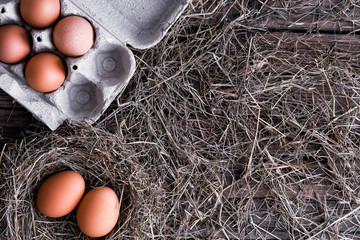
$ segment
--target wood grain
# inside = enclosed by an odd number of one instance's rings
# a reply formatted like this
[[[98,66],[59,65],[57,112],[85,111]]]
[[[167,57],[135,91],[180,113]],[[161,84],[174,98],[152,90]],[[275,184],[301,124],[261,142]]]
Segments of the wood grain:
[[[297,87],[291,88],[290,94],[294,97],[301,99],[305,103],[314,104],[314,96],[320,102],[325,100],[331,102],[333,98],[331,91],[328,87],[323,84],[327,76],[333,87],[332,91],[336,92],[336,97],[335,115],[339,116],[352,109],[355,105],[360,104],[360,99],[353,93],[353,88],[342,88],[341,85],[344,81],[350,86],[357,83],[360,77],[360,36],[352,34],[343,35],[323,34],[313,34],[286,32],[273,32],[255,35],[254,42],[255,47],[263,56],[253,60],[253,68],[262,74],[268,76],[268,82],[275,87],[291,79],[294,81],[299,80],[301,87]],[[301,78],[312,79],[312,81],[301,81]],[[259,96],[259,101],[264,99],[266,96]],[[340,71],[343,69],[352,69],[348,71]],[[253,94],[257,95],[255,91]]]
[[[250,22],[249,26],[269,29],[274,30],[293,30],[310,32],[313,31],[324,31],[336,33],[339,32],[349,32],[357,30],[359,26],[360,14],[360,7],[351,1],[337,0],[293,0],[289,1],[279,0],[268,0],[263,4],[259,1],[253,5],[258,12],[256,19]]]
[[[272,200],[271,198],[252,198],[251,203],[239,204],[238,208],[242,209],[243,218],[248,218],[249,224],[236,228],[231,226],[236,226],[236,221],[231,212],[224,210],[222,217],[223,221],[214,223],[218,226],[218,231],[211,233],[214,239],[222,238],[227,239],[226,235],[233,239],[261,239],[311,239],[310,237],[314,235],[320,230],[337,219],[332,219],[333,211],[338,211],[344,214],[351,212],[352,206],[346,203],[339,203],[339,201],[333,201],[329,200],[322,203],[316,200],[295,200],[286,204]],[[349,236],[349,239],[355,239],[350,237],[358,237],[358,230],[355,223],[358,223],[358,218],[355,216],[347,219],[334,226],[337,233]],[[295,207],[296,204],[302,204],[301,212],[293,212],[294,216],[288,216],[281,214],[284,212],[282,208],[288,208]],[[299,236],[299,233],[295,232],[291,234],[288,229],[289,225],[296,226],[300,229],[306,230],[303,233],[307,232],[308,237]],[[335,233],[326,232],[319,235],[317,239],[336,239]],[[294,221],[291,225],[288,221]]]
[[[281,184],[268,183],[263,179],[251,180],[257,178],[253,172],[251,179],[241,180],[247,163],[232,168],[239,173],[228,180],[227,190],[223,194],[223,202],[230,201],[238,204],[223,211],[221,221],[218,225],[218,230],[213,234],[214,238],[232,238],[235,234],[240,239],[307,239],[331,224],[341,216],[345,215],[358,206],[339,201],[344,198],[344,189],[336,180],[329,177],[329,173],[335,174],[326,163],[326,157],[320,164],[321,156],[326,156],[322,151],[321,141],[302,145],[302,150],[297,149],[296,135],[302,131],[285,120],[285,124],[290,127],[286,133],[286,143],[282,146],[269,146],[267,150],[274,156],[287,162],[292,160],[297,151],[301,151],[305,157],[316,156],[316,161],[306,165],[309,170],[303,175],[297,173],[292,176],[299,182],[285,181]],[[288,87],[285,97],[300,99],[301,107],[293,106],[295,114],[301,124],[307,124],[308,117],[299,110],[304,105],[325,107],[328,103],[332,110],[332,98],[331,93],[327,86],[323,86],[325,68],[335,93],[335,118],[343,115],[360,103],[357,93],[352,95],[353,88],[341,89],[341,84],[345,82],[351,87],[351,83],[357,84],[360,77],[360,36],[355,34],[342,34],[314,33],[291,31],[272,31],[260,32],[256,31],[251,37],[253,41],[252,49],[256,49],[257,56],[251,56],[249,63],[251,71],[249,78],[256,79],[258,74],[259,84],[255,84],[248,88],[260,106],[267,103],[269,96],[263,91],[264,87],[261,80],[267,79],[267,89],[274,97],[274,92],[278,91],[280,85],[298,81],[298,87]],[[315,237],[321,239],[337,239],[336,233],[351,239],[359,239],[359,231],[356,226],[360,223],[356,214],[347,218]],[[331,121],[332,117],[318,111],[318,126],[325,126]],[[240,229],[230,227],[235,226],[241,213],[249,224]],[[262,109],[262,116],[269,116],[268,121],[276,118],[272,111],[267,112],[268,106]],[[279,166],[269,163],[268,167],[261,166],[256,171],[277,171],[270,168]],[[308,233],[308,237],[297,235],[304,227]],[[284,216],[283,212],[288,212],[290,207],[293,212],[294,216]],[[341,136],[330,139],[341,142]],[[295,235],[289,235],[295,227]],[[341,162],[337,168],[342,169]],[[282,197],[287,201],[279,201]],[[344,73],[337,75],[338,71]],[[342,71],[349,68],[348,72]],[[333,213],[342,213],[337,215]]]
[[[3,143],[7,141],[11,138],[17,138],[21,132],[29,126],[34,120],[30,112],[29,112],[19,104],[11,98],[11,97],[1,90],[0,91],[0,143]]]

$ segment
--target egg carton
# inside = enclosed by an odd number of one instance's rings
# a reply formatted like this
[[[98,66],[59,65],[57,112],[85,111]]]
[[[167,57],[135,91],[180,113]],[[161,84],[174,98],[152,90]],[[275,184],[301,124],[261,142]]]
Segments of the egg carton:
[[[83,56],[75,58],[61,55],[55,48],[52,38],[53,26],[46,29],[34,29],[25,24],[21,18],[19,10],[20,0],[0,0],[0,25],[11,24],[17,24],[28,30],[32,37],[33,45],[31,55],[23,61],[14,65],[5,64],[0,62],[0,88],[6,92],[27,109],[39,120],[45,123],[51,130],[55,130],[67,119],[76,124],[80,124],[84,121],[91,124],[98,120],[111,103],[124,89],[135,72],[136,64],[134,56],[126,44],[138,49],[147,49],[159,43],[174,22],[183,12],[191,0],[104,0],[100,1],[88,0],[61,0],[61,18],[72,15],[77,15],[85,18],[93,25],[96,37],[93,48]],[[34,90],[28,85],[24,75],[24,70],[27,62],[31,57],[40,52],[51,52],[61,57],[67,65],[67,77],[63,85],[56,91],[49,93],[41,93]]]

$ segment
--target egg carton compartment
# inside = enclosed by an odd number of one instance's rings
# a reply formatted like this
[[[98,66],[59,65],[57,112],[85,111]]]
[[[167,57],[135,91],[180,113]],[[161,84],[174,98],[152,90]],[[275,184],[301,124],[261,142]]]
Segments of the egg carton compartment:
[[[10,24],[16,24],[25,28],[32,37],[32,53],[22,62],[11,65],[0,62],[0,87],[26,108],[33,113],[34,117],[45,123],[53,131],[67,119],[76,124],[80,124],[84,121],[92,124],[99,118],[112,102],[125,88],[135,71],[136,65],[135,59],[127,44],[139,49],[143,49],[151,47],[158,43],[164,36],[172,24],[180,15],[184,11],[190,0],[134,0],[112,1],[108,0],[100,1],[81,0],[77,1],[67,0],[61,0],[61,15],[58,21],[64,17],[75,15],[86,18],[92,25],[95,33],[95,42],[92,49],[83,56],[79,57],[67,57],[58,52],[54,45],[52,37],[55,24],[47,29],[36,29],[27,25],[22,21],[19,10],[20,0],[0,0],[0,26]],[[63,85],[56,91],[49,93],[43,93],[33,90],[28,84],[24,75],[24,69],[29,59],[36,54],[44,52],[51,52],[61,57],[67,68],[67,76]]]

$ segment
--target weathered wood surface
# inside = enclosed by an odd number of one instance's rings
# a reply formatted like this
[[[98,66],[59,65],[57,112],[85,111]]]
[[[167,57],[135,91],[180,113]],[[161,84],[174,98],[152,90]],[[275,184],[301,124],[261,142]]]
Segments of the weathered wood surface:
[[[360,20],[360,5],[356,5],[356,1],[338,0],[293,0],[289,1],[281,0],[258,1],[253,6],[259,10],[256,20],[251,21],[251,26],[256,27],[267,28],[271,30],[286,30],[309,31],[326,31],[335,33],[342,32],[351,32],[356,30],[359,28]],[[265,2],[264,6],[261,2]]]
[[[267,90],[282,91],[281,85],[285,86],[290,82],[307,82],[298,87],[286,87],[287,96],[302,99],[303,103],[316,106],[320,106],[333,111],[317,116],[321,123],[329,123],[350,113],[352,116],[359,113],[350,111],[360,104],[360,99],[354,97],[350,89],[340,89],[341,81],[358,82],[360,70],[360,36],[353,31],[358,31],[360,20],[360,6],[356,6],[355,1],[329,0],[293,0],[289,1],[277,0],[269,0],[263,5],[258,1],[253,1],[254,10],[258,12],[255,19],[247,24],[250,29],[254,29],[249,54],[253,48],[262,54],[255,57],[251,56],[249,63],[252,71],[247,74],[258,74],[260,79],[266,79]],[[345,236],[349,239],[360,239],[358,213],[336,222],[340,216],[344,216],[357,207],[357,203],[340,201],[348,191],[335,181],[329,181],[328,174],[334,172],[325,160],[323,163],[314,163],[306,166],[315,170],[306,175],[293,177],[299,181],[291,183],[286,181],[276,187],[249,180],[238,179],[236,183],[229,181],[229,185],[223,196],[225,202],[230,199],[237,199],[240,203],[230,213],[239,212],[239,208],[245,208],[242,212],[250,225],[239,230],[229,226],[236,226],[236,222],[232,215],[226,213],[222,215],[224,225],[219,224],[219,230],[211,236],[215,237],[249,239],[301,239],[296,235],[292,235],[286,222],[296,221],[299,225],[299,229],[304,229],[310,239],[315,235],[314,239],[338,239],[339,235]],[[288,148],[275,146],[268,151],[282,159],[291,159],[292,152],[296,150],[296,143],[292,141],[294,135],[290,131],[286,132]],[[266,104],[267,95],[263,90],[265,86],[253,84],[249,90],[254,98],[260,102]],[[304,156],[321,153],[321,146],[306,144]],[[328,73],[329,81],[337,93],[333,97],[327,84],[322,84],[326,79]],[[284,216],[282,208],[292,209],[294,216]],[[352,69],[342,75],[336,75],[336,69]],[[236,171],[244,172],[245,164]],[[282,196],[287,200],[283,202],[277,200]],[[300,81],[304,77],[312,81]],[[307,118],[300,113],[299,118]],[[335,212],[341,213],[337,216],[332,214]],[[265,171],[272,171],[270,166]],[[241,236],[235,235],[241,231]],[[260,121],[260,125],[267,126]],[[341,141],[340,137],[335,140]],[[290,122],[285,123],[291,126]]]
[[[17,103],[11,97],[1,90],[0,91],[0,144],[5,142],[12,138],[17,138],[22,131],[30,125],[33,121],[32,115],[25,109]]]
[[[350,0],[275,0],[263,1],[265,5],[256,0],[253,8],[258,11],[256,20],[249,21],[248,26],[252,28],[259,28],[271,30],[269,32],[259,31],[255,35],[253,44],[264,50],[268,50],[269,54],[263,62],[258,62],[259,69],[269,73],[269,84],[288,79],[308,64],[314,64],[316,60],[323,59],[326,64],[332,64],[338,67],[349,65],[355,72],[360,73],[360,35],[352,34],[345,34],[360,29],[360,7]],[[304,209],[304,225],[322,227],[337,219],[329,219],[328,212],[323,208],[340,210],[345,214],[349,212],[351,203],[339,202],[333,197],[342,193],[342,189],[328,181],[320,181],[321,177],[299,184],[291,184],[281,189],[272,189],[263,185],[250,195],[253,196],[252,209],[256,217],[250,220],[252,224],[251,231],[246,230],[248,226],[244,226],[242,239],[288,239],[292,237],[285,231],[286,227],[280,219],[288,217],[280,215],[282,204],[273,201],[274,195],[283,194],[291,199],[304,201],[308,208]],[[0,137],[15,137],[34,120],[29,112],[16,103],[4,92],[0,91]],[[349,237],[355,239],[359,237],[359,231],[351,221],[357,222],[356,215],[353,219],[349,219],[333,226],[339,232],[347,232]],[[346,93],[336,99],[336,116],[340,116],[351,109],[350,101],[355,101],[359,103],[360,99],[350,99],[351,95]],[[229,187],[222,199],[242,199],[249,194],[248,189],[239,187],[233,189]],[[219,231],[211,234],[213,238],[229,237],[234,239],[239,236],[235,234],[236,230],[219,225]],[[331,94],[325,89],[316,90],[319,98],[332,100]],[[232,216],[225,212],[221,218],[228,220],[228,226],[236,226],[235,222],[231,225]],[[320,68],[319,71],[312,74],[314,80],[324,78]],[[290,93],[296,97],[300,93],[304,97],[304,88]],[[271,206],[275,210],[269,213],[264,205]],[[335,236],[320,235],[325,239],[337,238]],[[272,69],[267,69],[266,61],[271,62]],[[313,101],[313,94],[309,92],[309,101]],[[289,74],[276,75],[276,72],[285,72]],[[325,176],[327,173],[321,172],[318,176]],[[316,146],[308,145],[317,151]],[[345,77],[360,77],[350,75]],[[307,222],[310,218],[313,222]],[[253,95],[257,97],[254,90]],[[321,167],[327,169],[326,165]],[[242,186],[239,180],[238,185]]]
[[[283,40],[279,42],[279,47],[289,47],[289,44],[294,44],[294,41],[288,41],[289,39],[300,36],[287,32],[281,33],[276,31],[290,30],[299,31],[321,31],[337,33],[343,33],[357,30],[360,26],[360,7],[355,1],[333,0],[292,0],[290,1],[276,0],[263,1],[255,0],[250,4],[257,13],[255,19],[249,21],[248,25],[253,28],[265,28],[276,32],[268,35],[270,41],[276,38]],[[2,138],[7,137],[16,137],[22,129],[26,128],[33,120],[30,113],[13,101],[13,99],[0,90],[0,135]],[[303,39],[303,43],[292,47],[300,51],[307,51],[308,54],[316,54],[317,48],[328,48],[330,51],[332,46],[339,47],[334,52],[333,56],[341,58],[342,47],[348,50],[352,47],[359,48],[360,44],[359,37],[342,35],[338,36],[315,34]],[[351,59],[355,65],[358,61],[356,56],[353,56],[357,59]],[[307,45],[313,48],[302,48],[301,45]]]

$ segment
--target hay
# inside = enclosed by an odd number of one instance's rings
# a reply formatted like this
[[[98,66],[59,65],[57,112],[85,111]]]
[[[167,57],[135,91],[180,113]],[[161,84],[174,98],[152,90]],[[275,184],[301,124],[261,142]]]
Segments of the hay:
[[[135,52],[138,64],[137,72],[122,96],[117,99],[99,122],[93,126],[75,127],[68,123],[53,133],[39,125],[32,131],[28,131],[23,139],[5,146],[1,155],[0,230],[1,239],[87,239],[77,227],[74,213],[60,219],[49,219],[39,213],[34,203],[37,189],[48,175],[66,169],[72,169],[84,175],[88,190],[93,187],[106,185],[114,189],[122,199],[120,222],[106,239],[207,239],[211,238],[246,239],[288,239],[327,238],[352,239],[359,236],[359,126],[359,79],[358,66],[360,49],[338,44],[338,39],[332,47],[317,45],[318,39],[309,47],[309,35],[295,33],[284,39],[284,33],[260,31],[254,26],[263,4],[250,4],[246,1],[199,1],[192,2],[188,10],[174,26],[161,44],[150,50]],[[329,10],[327,19],[342,18]],[[296,7],[288,5],[289,12]],[[345,5],[351,6],[351,1],[346,1]]]

